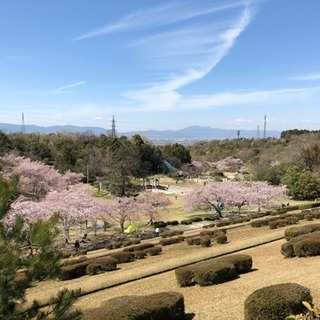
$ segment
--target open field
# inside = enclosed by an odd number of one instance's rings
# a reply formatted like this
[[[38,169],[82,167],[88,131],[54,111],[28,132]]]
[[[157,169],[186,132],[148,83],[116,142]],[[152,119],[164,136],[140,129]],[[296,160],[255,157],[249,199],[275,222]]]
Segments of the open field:
[[[103,300],[118,296],[131,294],[136,295],[141,295],[163,291],[177,291],[182,293],[185,298],[186,312],[196,320],[223,319],[243,319],[243,304],[247,296],[255,290],[268,285],[289,282],[295,282],[312,289],[313,296],[320,299],[320,287],[318,269],[320,258],[316,257],[287,259],[280,254],[280,245],[285,242],[283,238],[284,228],[272,230],[267,227],[255,228],[245,224],[239,227],[228,230],[228,243],[223,245],[214,244],[208,248],[193,247],[183,243],[163,247],[163,254],[126,264],[119,264],[120,270],[93,276],[85,276],[74,280],[61,282],[57,281],[47,281],[28,289],[28,299],[32,300],[36,298],[44,301],[56,292],[64,287],[71,289],[80,288],[86,293],[75,305],[84,310],[99,306]],[[203,287],[196,286],[184,288],[178,286],[175,278],[174,269],[182,265],[226,254],[232,252],[238,252],[250,254],[253,259],[253,272],[241,275],[238,279],[218,285]],[[111,252],[103,249],[88,254],[88,257],[96,255],[104,255]],[[199,230],[185,232],[185,236],[199,232]],[[154,238],[153,242],[157,243],[160,238]]]

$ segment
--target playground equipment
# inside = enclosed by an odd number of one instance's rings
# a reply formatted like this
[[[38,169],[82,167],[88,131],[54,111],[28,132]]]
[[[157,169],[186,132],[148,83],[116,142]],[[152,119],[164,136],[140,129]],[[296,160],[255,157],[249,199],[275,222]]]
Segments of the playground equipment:
[[[176,173],[180,176],[179,177],[183,176],[183,175],[182,171],[179,171],[166,160],[164,159],[162,160],[165,165],[171,172]]]
[[[160,185],[160,179],[158,178],[146,178],[144,179],[143,180],[143,187],[146,189],[155,189],[164,190],[168,190],[168,186]]]

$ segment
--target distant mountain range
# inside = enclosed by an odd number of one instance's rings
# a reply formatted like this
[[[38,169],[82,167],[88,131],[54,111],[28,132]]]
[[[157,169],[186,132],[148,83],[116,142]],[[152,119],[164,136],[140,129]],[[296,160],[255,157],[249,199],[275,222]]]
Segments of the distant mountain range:
[[[186,128],[178,130],[150,130],[140,131],[118,132],[116,133],[120,136],[126,136],[130,137],[136,134],[146,137],[152,141],[160,143],[163,142],[171,142],[175,141],[180,142],[192,142],[201,140],[222,139],[232,139],[240,137],[241,138],[254,138],[258,136],[263,137],[264,133],[262,132],[258,133],[257,130],[235,130],[195,126],[191,126]],[[81,133],[90,132],[96,135],[109,134],[109,131],[100,127],[84,127],[68,125],[62,126],[55,126],[45,127],[33,125],[25,125],[24,130],[25,133],[35,133],[52,134],[60,132],[69,133]],[[22,127],[20,125],[0,123],[0,130],[6,133],[13,133],[22,132]],[[280,137],[281,131],[266,131],[266,137]]]

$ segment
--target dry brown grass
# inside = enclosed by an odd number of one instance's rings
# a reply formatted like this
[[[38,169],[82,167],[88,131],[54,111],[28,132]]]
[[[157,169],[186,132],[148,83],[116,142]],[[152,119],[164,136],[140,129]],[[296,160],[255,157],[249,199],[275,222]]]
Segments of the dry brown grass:
[[[320,285],[318,279],[318,269],[320,257],[285,259],[280,252],[280,247],[285,240],[277,240],[257,247],[247,248],[253,245],[281,238],[283,234],[284,229],[271,230],[267,227],[259,228],[252,228],[248,226],[234,229],[228,231],[228,243],[224,245],[215,244],[209,248],[190,247],[183,243],[163,247],[163,255],[146,258],[132,263],[119,265],[121,270],[93,276],[85,276],[76,280],[62,282],[54,281],[46,281],[28,290],[28,297],[31,301],[36,298],[44,301],[64,287],[72,289],[81,288],[85,293],[102,288],[108,288],[82,297],[76,305],[83,310],[98,307],[103,300],[118,296],[131,294],[136,295],[143,295],[163,291],[177,291],[182,293],[185,298],[186,312],[195,314],[195,320],[220,319],[243,319],[243,305],[247,296],[257,289],[268,285],[289,282],[296,282],[311,289],[315,298],[320,297]],[[207,287],[196,286],[184,288],[180,288],[177,284],[174,272],[175,268],[186,263],[193,262],[212,257],[225,253],[239,250],[252,256],[254,271],[246,274],[242,274],[238,279],[221,284]],[[106,254],[106,250],[99,250],[98,252],[90,253],[89,256]],[[142,278],[167,269],[173,269],[158,275]],[[113,285],[135,279],[135,281],[115,286]]]

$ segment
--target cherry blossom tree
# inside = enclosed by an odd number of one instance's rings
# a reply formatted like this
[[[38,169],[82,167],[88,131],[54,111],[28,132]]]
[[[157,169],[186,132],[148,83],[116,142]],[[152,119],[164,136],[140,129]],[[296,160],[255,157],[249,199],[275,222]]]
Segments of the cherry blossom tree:
[[[7,178],[18,176],[19,178],[18,187],[21,195],[17,200],[12,203],[11,208],[6,217],[6,223],[10,224],[19,216],[26,222],[25,227],[29,227],[39,219],[43,219],[48,220],[54,213],[58,214],[64,233],[65,239],[69,239],[69,229],[72,224],[78,224],[80,228],[79,233],[82,233],[82,222],[87,220],[95,214],[99,207],[97,203],[84,186],[84,185],[78,181],[82,178],[82,174],[76,174],[69,171],[62,174],[52,167],[43,164],[37,161],[32,161],[29,159],[12,155],[8,155],[0,159],[2,164],[3,176]]]
[[[110,220],[119,224],[121,232],[124,233],[124,226],[125,222],[134,220],[139,217],[139,205],[135,197],[118,197],[112,202],[108,202],[102,205],[104,207],[105,217],[108,216]]]
[[[62,174],[57,170],[54,167],[46,165],[38,161],[33,161],[28,158],[17,156],[11,154],[0,158],[2,166],[2,176],[9,179],[14,176],[19,176],[19,181],[18,185],[20,193],[26,197],[38,201],[50,191],[61,191],[68,188],[68,186],[77,183],[82,179],[83,175],[67,171],[66,173]]]
[[[273,200],[285,197],[287,193],[287,189],[282,186],[272,186],[265,182],[238,182],[226,181],[224,182],[216,182],[208,184],[205,186],[196,188],[185,196],[185,203],[184,203],[186,210],[190,211],[201,208],[209,208],[213,211],[221,213],[221,209],[218,203],[222,203],[226,206],[232,207],[237,206],[239,214],[241,209],[244,205],[257,206],[259,211],[260,211],[262,205],[268,205],[271,200]]]
[[[159,219],[159,214],[158,210],[161,208],[167,207],[170,203],[169,199],[166,196],[159,192],[146,191],[142,193],[137,197],[137,200],[139,204],[139,209],[142,215],[147,217],[150,224],[153,225],[153,222]]]

